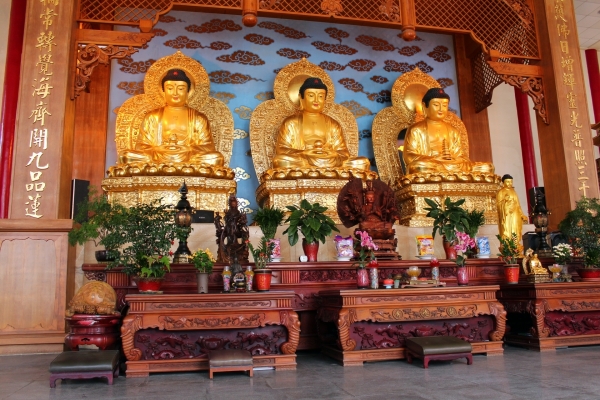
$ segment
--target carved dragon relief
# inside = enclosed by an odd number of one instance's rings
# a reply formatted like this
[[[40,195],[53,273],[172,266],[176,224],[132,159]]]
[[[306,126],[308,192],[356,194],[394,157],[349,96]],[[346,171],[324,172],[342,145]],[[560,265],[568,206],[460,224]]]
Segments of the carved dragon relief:
[[[142,355],[142,351],[134,346],[134,337],[136,332],[142,328],[143,322],[143,317],[140,315],[136,315],[132,317],[128,316],[124,318],[123,323],[121,330],[122,345],[125,356],[128,361],[137,361],[141,359]]]
[[[160,328],[170,330],[199,329],[211,329],[224,328],[243,327],[247,328],[254,327],[260,327],[272,324],[278,324],[275,322],[266,320],[266,315],[263,313],[258,313],[254,314],[243,314],[232,317],[220,317],[216,316],[210,317],[197,317],[175,316],[159,316],[158,320],[161,324]]]
[[[288,334],[288,341],[281,345],[281,350],[283,354],[295,354],[299,342],[300,336],[300,322],[297,313],[293,311],[280,311],[280,323],[287,328]]]
[[[495,329],[489,335],[490,340],[495,341],[500,341],[504,336],[506,329],[507,313],[502,304],[498,302],[489,303],[490,313],[495,317],[496,323]]]

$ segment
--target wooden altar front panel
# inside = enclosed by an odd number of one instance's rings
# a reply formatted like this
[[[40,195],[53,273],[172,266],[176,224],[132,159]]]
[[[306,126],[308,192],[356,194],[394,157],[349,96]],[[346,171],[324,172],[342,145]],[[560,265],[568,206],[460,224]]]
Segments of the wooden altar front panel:
[[[456,320],[463,321],[468,325],[446,324],[446,335],[467,338],[460,334],[461,328],[473,331],[467,320],[476,320],[479,316],[493,316],[494,324],[485,340],[470,340],[473,347],[473,353],[486,353],[490,355],[503,355],[502,339],[505,332],[506,313],[503,306],[496,300],[495,293],[500,286],[485,286],[376,290],[333,290],[319,292],[322,304],[317,313],[321,338],[323,342],[322,351],[346,366],[360,366],[366,361],[377,361],[401,359],[405,357],[404,336],[426,336],[443,334],[432,326],[432,322]],[[383,339],[375,346],[368,342],[374,339],[365,337],[365,326],[357,325],[365,321],[379,325],[377,332],[390,339]],[[336,344],[326,337],[325,324],[334,324],[337,330]],[[403,329],[402,325],[416,323],[415,333],[407,334]],[[353,337],[356,333],[364,340],[360,343]],[[362,348],[366,341],[367,346],[376,348]]]
[[[140,346],[142,339],[136,340],[136,332],[145,329],[155,328],[166,333],[164,341],[175,343],[181,340],[175,334],[185,331],[202,331],[209,335],[210,331],[258,328],[275,325],[281,325],[287,329],[287,340],[279,346],[278,354],[253,355],[254,367],[273,367],[277,370],[296,370],[296,351],[299,339],[300,325],[297,313],[292,310],[293,291],[273,291],[263,293],[235,293],[172,295],[157,295],[131,294],[126,296],[126,300],[130,307],[121,327],[121,335],[124,354],[127,359],[127,377],[143,377],[152,372],[174,372],[204,370],[208,370],[208,358],[193,355],[193,351],[171,359],[144,359],[144,349]],[[190,343],[195,349],[196,343]]]
[[[511,327],[505,338],[505,343],[517,345],[540,351],[550,351],[562,346],[574,346],[600,344],[600,282],[573,282],[571,283],[558,283],[501,285],[498,295],[498,299],[504,306],[508,314],[507,324]]]

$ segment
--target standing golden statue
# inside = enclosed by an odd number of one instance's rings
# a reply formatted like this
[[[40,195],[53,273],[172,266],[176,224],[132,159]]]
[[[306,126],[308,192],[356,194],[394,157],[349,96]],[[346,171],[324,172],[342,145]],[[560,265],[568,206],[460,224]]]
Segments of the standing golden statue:
[[[473,172],[489,174],[494,174],[494,167],[491,163],[471,162],[465,149],[461,133],[455,128],[445,121],[448,114],[449,96],[442,88],[430,88],[422,98],[422,108],[425,119],[415,123],[408,128],[404,143],[403,157],[406,166],[407,174],[418,173],[422,174],[431,173],[452,173],[461,172],[468,173]]]
[[[432,219],[427,217],[425,197],[442,202],[444,198],[465,199],[465,206],[469,209],[484,210],[485,222],[489,224],[497,224],[496,194],[500,187],[500,177],[494,174],[494,166],[489,162],[472,162],[469,155],[469,136],[464,124],[456,114],[449,109],[449,95],[440,87],[440,82],[417,68],[398,77],[393,85],[391,94],[392,106],[382,110],[375,116],[372,127],[374,152],[381,180],[389,183],[397,198],[401,224],[413,227],[432,227]]]
[[[279,130],[276,146],[276,152],[273,162],[273,168],[306,168],[311,166],[324,168],[347,167],[368,170],[370,166],[368,159],[364,157],[351,158],[343,136],[342,128],[338,122],[323,113],[327,94],[327,87],[318,77],[310,77],[305,80],[299,90],[299,96],[300,112],[285,119]]]
[[[203,164],[222,166],[224,159],[222,154],[216,150],[207,118],[199,112],[188,107],[187,102],[191,85],[191,81],[184,71],[180,69],[170,69],[161,81],[166,106],[154,110],[147,114],[142,123],[141,135],[134,149],[124,151],[118,156],[121,164],[142,163],[180,163]]]
[[[178,51],[174,54],[158,59],[148,70],[144,78],[144,92],[127,99],[118,110],[116,123],[115,140],[118,159],[116,164],[108,169],[108,177],[101,183],[110,201],[128,205],[150,202],[159,198],[165,204],[176,204],[180,197],[178,190],[184,180],[189,190],[188,198],[193,208],[217,211],[225,208],[230,193],[236,192],[235,172],[228,167],[233,145],[233,116],[226,104],[210,96],[210,81],[207,72],[199,62]]]
[[[513,232],[517,237],[520,241],[522,234],[522,223],[528,221],[527,217],[523,212],[521,208],[517,194],[513,186],[513,177],[507,174],[502,177],[503,187],[497,192],[496,199],[498,218],[499,235],[508,238],[512,237]]]

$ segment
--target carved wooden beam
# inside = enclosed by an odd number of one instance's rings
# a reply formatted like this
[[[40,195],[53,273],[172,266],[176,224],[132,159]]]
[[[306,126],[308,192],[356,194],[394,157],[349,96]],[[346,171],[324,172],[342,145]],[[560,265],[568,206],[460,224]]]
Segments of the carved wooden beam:
[[[487,61],[488,65],[494,70],[503,81],[513,86],[518,88],[532,99],[534,103],[534,109],[542,120],[549,125],[549,118],[547,112],[547,102],[544,90],[542,75],[542,68],[538,66],[502,63],[493,61]]]
[[[414,0],[400,0],[401,10],[402,38],[407,41],[413,41],[416,37],[416,33],[415,29],[416,25],[416,14]]]
[[[117,59],[129,56],[137,52],[139,48],[145,45],[154,35],[154,33],[142,33],[96,30],[82,29],[77,31],[76,52],[76,71],[74,78],[73,87],[71,93],[71,100],[75,99],[86,87],[91,78],[90,77],[95,67],[100,64],[107,65],[111,59]]]

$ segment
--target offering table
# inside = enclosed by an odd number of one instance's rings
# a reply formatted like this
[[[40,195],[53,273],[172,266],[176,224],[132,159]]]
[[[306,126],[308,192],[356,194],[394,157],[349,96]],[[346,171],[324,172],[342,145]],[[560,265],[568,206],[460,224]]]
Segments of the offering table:
[[[469,341],[472,345],[472,353],[486,353],[490,355],[503,355],[502,338],[505,332],[506,312],[495,296],[499,285],[482,286],[360,290],[331,290],[318,292],[323,302],[317,313],[319,335],[324,353],[339,361],[345,366],[361,365],[366,361],[376,361],[400,359],[405,357],[404,341],[406,337],[417,336],[453,336]]]
[[[509,285],[501,285],[498,294],[498,299],[504,306],[508,314],[508,323],[510,330],[505,339],[506,343],[521,346],[540,351],[550,351],[562,346],[574,346],[600,344],[600,282],[572,282],[570,283],[548,283]]]
[[[208,354],[210,350],[233,349],[243,349],[252,352],[254,367],[273,367],[278,370],[296,370],[296,351],[299,339],[300,325],[297,313],[292,310],[293,291],[271,291],[263,293],[239,293],[162,295],[128,294],[125,299],[130,307],[121,327],[122,346],[127,362],[127,377],[139,377],[148,376],[150,372],[170,372],[208,370]]]

